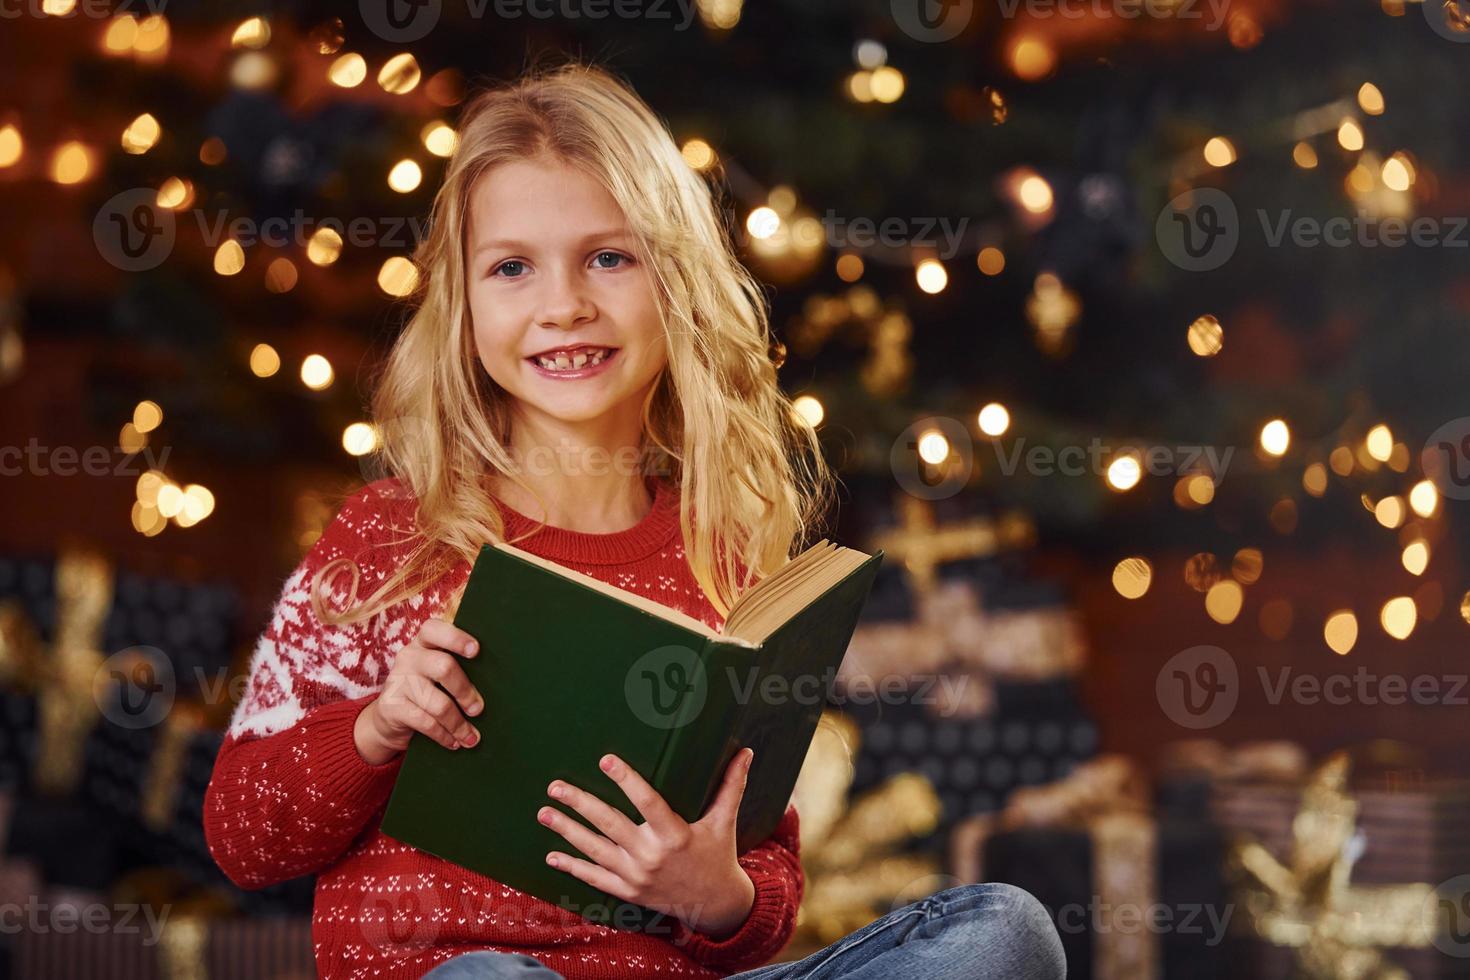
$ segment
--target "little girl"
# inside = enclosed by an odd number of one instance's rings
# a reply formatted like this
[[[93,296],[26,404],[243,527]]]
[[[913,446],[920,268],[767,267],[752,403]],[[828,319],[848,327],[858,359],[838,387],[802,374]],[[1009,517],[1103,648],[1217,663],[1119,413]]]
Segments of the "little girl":
[[[1023,891],[1003,885],[958,886],[899,909],[803,961],[763,967],[790,938],[804,887],[794,807],[765,842],[737,855],[734,828],[751,752],[738,753],[709,812],[691,824],[676,815],[636,772],[612,754],[600,760],[611,785],[550,784],[538,819],[567,840],[546,862],[616,897],[669,914],[673,926],[656,935],[605,926],[386,837],[377,829],[404,751],[415,731],[457,752],[491,752],[468,721],[484,708],[460,663],[479,654],[475,640],[449,623],[480,545],[501,540],[719,626],[739,592],[786,561],[823,513],[832,484],[814,437],[778,389],[762,292],[735,257],[708,185],[683,159],[663,124],[629,88],[600,70],[572,65],[478,95],[467,107],[417,264],[421,274],[415,314],[393,349],[372,404],[390,477],[370,484],[351,497],[287,582],[251,662],[247,692],[235,712],[205,800],[204,825],[212,855],[231,880],[247,889],[316,874],[313,932],[317,970],[326,977],[630,980],[643,977],[876,978],[1061,977],[1061,945],[1043,907]],[[636,825],[607,801],[622,792],[646,819]]]

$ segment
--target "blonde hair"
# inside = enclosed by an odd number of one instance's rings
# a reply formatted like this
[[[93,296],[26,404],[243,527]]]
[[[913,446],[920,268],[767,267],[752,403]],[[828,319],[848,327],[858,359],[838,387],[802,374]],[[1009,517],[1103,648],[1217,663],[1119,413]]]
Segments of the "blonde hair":
[[[467,301],[465,243],[471,191],[478,179],[499,164],[550,154],[600,181],[620,205],[656,293],[667,343],[667,362],[642,405],[641,471],[667,475],[679,487],[681,531],[690,568],[713,607],[724,617],[741,591],[785,562],[814,533],[830,502],[833,481],[812,428],[801,421],[777,382],[764,292],[736,257],[709,183],[685,162],[665,125],[627,85],[597,67],[573,64],[528,73],[513,83],[480,92],[469,101],[459,125],[458,143],[432,207],[429,231],[413,256],[419,273],[414,313],[393,346],[373,397],[372,413],[381,436],[380,462],[418,502],[414,546],[403,564],[372,595],[356,603],[358,568],[346,557],[321,568],[311,587],[313,605],[325,622],[362,620],[420,591],[457,562],[472,559],[484,543],[504,540],[504,523],[486,488],[493,472],[526,486],[508,449],[513,398],[490,379],[477,358]],[[344,567],[350,566],[352,582],[346,610],[328,609],[321,596],[323,582]]]

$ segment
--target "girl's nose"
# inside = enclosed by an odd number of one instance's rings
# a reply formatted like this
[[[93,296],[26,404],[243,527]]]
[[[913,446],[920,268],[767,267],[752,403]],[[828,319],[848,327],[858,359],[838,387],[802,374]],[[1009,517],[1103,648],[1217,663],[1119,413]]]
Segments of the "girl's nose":
[[[597,311],[586,289],[586,285],[574,271],[550,274],[543,279],[544,287],[536,317],[537,325],[552,328],[568,328],[594,319]]]

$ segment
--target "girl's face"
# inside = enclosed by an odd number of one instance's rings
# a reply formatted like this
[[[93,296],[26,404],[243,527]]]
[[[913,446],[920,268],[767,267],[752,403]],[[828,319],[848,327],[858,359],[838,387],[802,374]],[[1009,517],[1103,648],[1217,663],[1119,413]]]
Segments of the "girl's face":
[[[654,291],[646,269],[634,259],[633,240],[620,207],[608,191],[593,178],[551,156],[499,165],[481,177],[471,191],[467,252],[468,298],[478,356],[490,377],[516,400],[516,417],[542,432],[571,424],[586,429],[591,439],[640,432],[642,401],[666,363],[667,350]]]

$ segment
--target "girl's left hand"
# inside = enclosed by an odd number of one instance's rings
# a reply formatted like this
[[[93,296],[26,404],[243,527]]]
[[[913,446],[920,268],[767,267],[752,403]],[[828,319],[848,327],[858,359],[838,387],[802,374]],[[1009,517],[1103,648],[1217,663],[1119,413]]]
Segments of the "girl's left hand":
[[[599,767],[612,778],[646,820],[637,826],[625,814],[582,789],[556,779],[548,787],[549,794],[587,819],[601,835],[550,805],[538,811],[538,821],[554,830],[593,861],[588,861],[557,851],[547,853],[546,862],[617,898],[676,917],[692,928],[718,940],[734,933],[747,918],[755,898],[754,884],[736,859],[736,820],[754,751],[745,747],[731,761],[715,801],[696,823],[686,823],[640,775],[615,755],[603,756]]]

